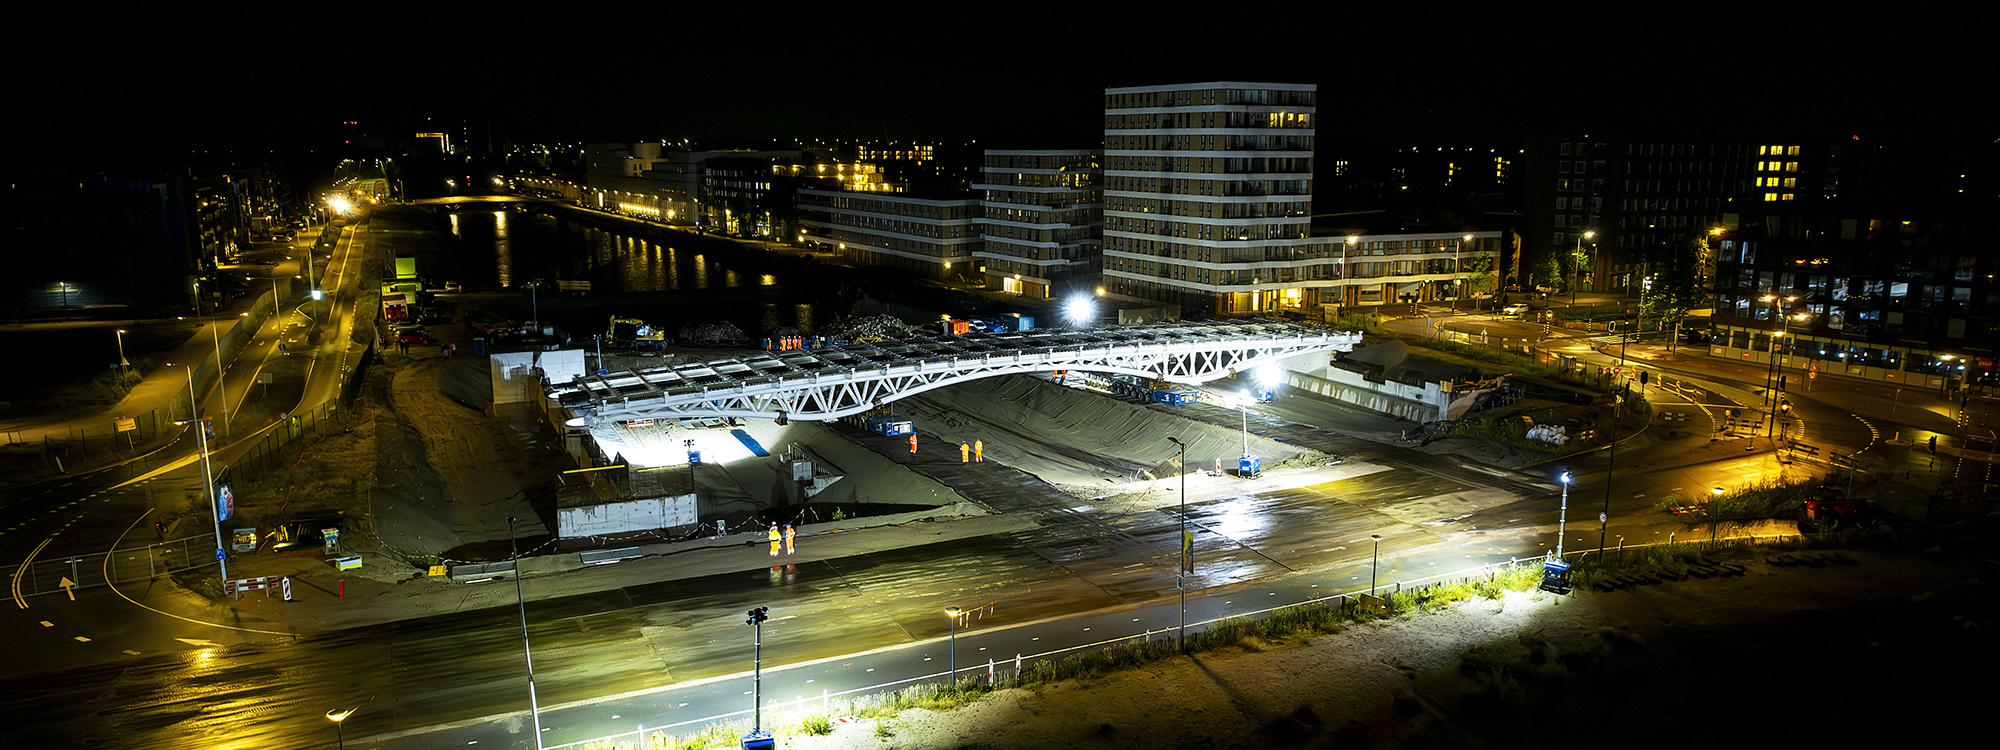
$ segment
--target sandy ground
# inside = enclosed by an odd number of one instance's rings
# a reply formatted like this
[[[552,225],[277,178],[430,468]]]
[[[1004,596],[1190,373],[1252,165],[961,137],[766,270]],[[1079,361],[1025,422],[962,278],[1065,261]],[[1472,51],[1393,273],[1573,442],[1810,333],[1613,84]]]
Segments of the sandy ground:
[[[1607,593],[1517,593],[1430,613],[1362,625],[1300,643],[1241,642],[1237,647],[1098,678],[1031,690],[1001,690],[955,712],[907,711],[888,721],[889,738],[876,735],[876,720],[862,719],[820,737],[786,734],[779,746],[799,750],[846,748],[1180,748],[1541,747],[1588,742],[1618,746],[1791,746],[1816,740],[1850,748],[1868,739],[1946,739],[1983,691],[1963,681],[1992,666],[1993,603],[1978,575],[1993,571],[1985,562],[1960,563],[1940,555],[1840,551],[1815,554],[1823,566],[1777,566],[1747,557],[1745,576],[1646,585]],[[1460,653],[1484,645],[1523,672],[1504,679],[1460,668]],[[1923,694],[1924,711],[1903,722],[1894,711],[1912,690]],[[781,726],[796,727],[796,717],[781,713]]]

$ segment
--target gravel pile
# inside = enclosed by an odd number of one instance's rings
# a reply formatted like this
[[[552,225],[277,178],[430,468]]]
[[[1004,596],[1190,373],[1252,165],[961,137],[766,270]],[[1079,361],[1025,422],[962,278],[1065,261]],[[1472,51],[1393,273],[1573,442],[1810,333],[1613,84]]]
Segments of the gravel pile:
[[[910,337],[916,333],[915,328],[892,316],[884,315],[856,316],[828,325],[821,333],[831,339],[849,341],[864,338],[880,338],[897,339]]]
[[[724,321],[684,325],[677,334],[678,341],[684,345],[695,346],[743,346],[748,344],[749,339],[741,330],[731,323]]]

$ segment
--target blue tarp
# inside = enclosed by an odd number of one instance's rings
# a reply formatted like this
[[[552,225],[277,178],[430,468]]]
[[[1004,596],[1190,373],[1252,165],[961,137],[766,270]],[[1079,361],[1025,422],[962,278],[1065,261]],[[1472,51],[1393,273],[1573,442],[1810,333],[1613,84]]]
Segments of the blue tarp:
[[[733,429],[730,433],[734,436],[748,448],[753,454],[759,457],[768,457],[768,452],[751,436],[743,430],[739,429]]]

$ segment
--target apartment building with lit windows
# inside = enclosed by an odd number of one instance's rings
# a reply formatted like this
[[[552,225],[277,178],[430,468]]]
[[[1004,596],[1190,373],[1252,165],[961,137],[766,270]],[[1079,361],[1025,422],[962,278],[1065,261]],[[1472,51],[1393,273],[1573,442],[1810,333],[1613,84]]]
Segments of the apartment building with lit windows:
[[[987,150],[984,155],[981,181],[972,186],[983,193],[982,247],[974,252],[989,288],[1043,300],[1070,286],[1095,286],[1093,267],[1100,249],[1102,221],[1102,153],[1095,150]]]
[[[1716,259],[1713,355],[1774,368],[1797,382],[1818,373],[1840,374],[1917,387],[1949,390],[2000,386],[1994,343],[2000,336],[2000,226],[2000,146],[1992,144],[1881,143],[1850,141],[1764,144],[1747,147],[1746,186],[1727,205],[1713,236]]]
[[[1110,297],[1178,305],[1185,314],[1250,315],[1273,313],[1282,306],[1294,262],[1309,242],[1317,88],[1310,84],[1213,82],[1192,84],[1107,88],[1105,94],[1103,286]]]
[[[905,269],[932,279],[975,274],[973,253],[979,249],[983,227],[981,198],[971,196],[930,198],[907,194],[800,188],[797,196],[803,240],[808,244],[838,253],[842,259],[851,264]]]
[[[1747,177],[1763,164],[1755,146],[1729,142],[1653,141],[1582,135],[1535,140],[1525,154],[1525,234],[1529,258],[1581,254],[1588,259],[1582,274],[1562,279],[1551,285],[1588,291],[1636,294],[1644,276],[1647,259],[1662,253],[1683,253],[1691,240],[1719,222],[1732,200],[1751,184]],[[1509,281],[1527,286],[1551,283],[1548,279],[1526,277],[1532,271],[1524,267],[1521,278]]]

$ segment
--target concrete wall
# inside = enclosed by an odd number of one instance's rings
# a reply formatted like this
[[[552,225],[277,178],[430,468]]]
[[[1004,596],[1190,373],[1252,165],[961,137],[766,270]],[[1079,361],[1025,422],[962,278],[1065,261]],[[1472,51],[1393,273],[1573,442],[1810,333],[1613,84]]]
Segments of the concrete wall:
[[[565,539],[638,531],[683,527],[699,523],[696,495],[688,495],[557,509],[558,536]]]
[[[1361,374],[1336,368],[1322,368],[1320,376],[1294,371],[1287,371],[1287,386],[1348,403],[1373,411],[1418,422],[1442,420],[1450,395],[1440,391],[1438,383],[1426,383],[1422,387],[1410,386],[1395,382],[1375,383],[1367,381]]]

